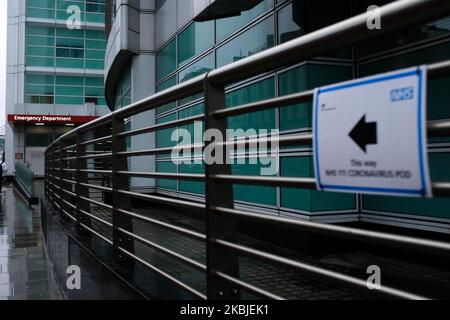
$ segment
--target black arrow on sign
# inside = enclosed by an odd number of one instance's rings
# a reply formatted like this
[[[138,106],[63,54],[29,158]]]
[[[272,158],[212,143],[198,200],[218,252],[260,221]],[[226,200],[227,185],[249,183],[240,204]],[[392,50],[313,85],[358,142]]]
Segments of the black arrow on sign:
[[[350,138],[367,154],[367,145],[373,144],[377,144],[377,122],[366,122],[366,115],[364,115],[355,126],[349,134]]]

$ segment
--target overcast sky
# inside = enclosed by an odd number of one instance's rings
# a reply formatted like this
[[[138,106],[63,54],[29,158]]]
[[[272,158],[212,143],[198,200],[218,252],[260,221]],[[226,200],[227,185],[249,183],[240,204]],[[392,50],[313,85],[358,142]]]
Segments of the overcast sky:
[[[6,72],[6,42],[7,20],[7,0],[0,0],[0,126],[4,125],[5,117],[5,90],[6,80],[5,76]]]

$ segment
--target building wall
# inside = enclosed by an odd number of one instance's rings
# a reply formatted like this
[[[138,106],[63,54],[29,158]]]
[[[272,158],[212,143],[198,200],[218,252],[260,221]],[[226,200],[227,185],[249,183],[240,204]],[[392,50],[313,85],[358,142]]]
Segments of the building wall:
[[[110,112],[104,97],[104,60],[106,44],[104,28],[104,1],[78,0],[74,1],[54,0],[9,0],[8,5],[8,55],[7,95],[6,102],[7,114],[95,115],[100,116]],[[15,153],[26,154],[27,141],[33,141],[33,147],[44,147],[55,138],[71,129],[71,127],[56,127],[46,126],[39,129],[41,133],[35,133],[36,129],[32,126],[8,123],[6,127],[7,135],[7,144],[6,149],[8,166],[14,169]]]
[[[155,63],[134,64],[135,56],[130,67],[133,80],[136,73],[145,73],[150,82],[154,81],[154,91],[158,92],[196,76],[246,57],[364,11],[372,4],[382,5],[390,1],[330,1],[265,0],[251,10],[244,12],[239,16],[201,23],[192,21],[201,8],[205,7],[204,1],[189,0],[156,1],[154,28],[141,29],[139,34],[154,33]],[[450,25],[448,18],[396,32],[383,37],[331,52],[290,67],[234,84],[227,87],[227,105],[231,107],[255,101],[302,91],[324,85],[375,73],[449,59]],[[261,209],[273,214],[329,222],[356,221],[360,220],[405,226],[450,233],[448,209],[450,204],[448,199],[426,200],[330,193],[290,188],[235,186],[235,199],[238,205]],[[291,106],[263,111],[231,118],[229,128],[252,128],[279,129],[282,135],[311,131],[312,107],[310,102]],[[312,161],[312,149],[305,145],[280,150],[280,176],[310,177],[314,175]],[[204,108],[202,94],[157,107],[154,120],[157,124],[202,113]],[[432,180],[448,180],[450,176],[448,165],[450,147],[449,139],[430,140],[430,167]],[[449,109],[445,107],[448,96],[449,77],[441,80],[431,80],[429,91],[429,119],[449,119]],[[204,183],[157,179],[156,184],[157,192],[188,198],[201,198],[204,193]],[[202,164],[177,165],[172,162],[169,154],[156,157],[156,170],[162,172],[201,173],[204,169]],[[156,132],[156,147],[169,147],[176,143],[170,140],[173,130],[167,129]],[[260,167],[248,164],[233,166],[233,173],[238,174],[258,175]],[[149,140],[135,141],[134,149],[149,149]],[[131,101],[138,101],[134,87],[136,82],[131,81]],[[152,119],[146,118],[147,126],[152,124]],[[189,130],[193,131],[193,126],[185,126]],[[148,93],[152,94],[152,89],[147,87]]]

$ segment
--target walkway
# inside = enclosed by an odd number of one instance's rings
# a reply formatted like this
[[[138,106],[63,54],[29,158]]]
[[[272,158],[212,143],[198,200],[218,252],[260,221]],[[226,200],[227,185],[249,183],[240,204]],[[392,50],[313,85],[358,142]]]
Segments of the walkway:
[[[14,192],[12,186],[7,186],[2,189],[0,208],[0,300],[33,300],[62,299],[62,296],[52,275],[44,249],[44,241],[41,229],[39,205],[32,209],[28,208],[20,196]]]

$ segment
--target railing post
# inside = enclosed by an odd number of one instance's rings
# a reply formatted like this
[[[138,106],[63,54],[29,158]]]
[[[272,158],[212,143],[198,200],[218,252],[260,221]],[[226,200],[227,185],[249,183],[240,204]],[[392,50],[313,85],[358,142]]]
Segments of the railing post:
[[[53,202],[51,198],[50,197],[50,193],[52,189],[52,187],[49,183],[53,182],[53,178],[49,176],[54,174],[53,166],[54,166],[53,158],[52,157],[53,147],[51,147],[46,150],[46,166],[47,164],[46,171],[46,177],[45,181],[46,193],[47,200],[50,202]]]
[[[65,145],[64,141],[61,141],[58,146],[60,149],[58,153],[59,155],[59,173],[58,178],[62,179],[66,178],[66,177],[67,172],[63,171],[66,167],[66,163],[62,159],[66,157],[67,153],[64,149]],[[65,194],[62,190],[65,185],[63,185],[62,180],[58,180],[56,184],[60,187],[58,189],[59,203],[60,206],[62,211],[66,205],[63,201],[64,199],[65,201]],[[62,213],[63,218],[67,218],[66,215]]]
[[[81,184],[82,183],[88,184],[88,173],[80,170],[87,170],[87,160],[80,158],[86,155],[86,145],[82,144],[85,140],[85,133],[81,132],[76,132],[76,170],[75,179],[76,183],[75,187],[76,199],[76,216],[78,227],[78,232],[80,232],[84,235],[91,234],[87,232],[78,224],[82,223],[90,228],[90,218],[80,211],[83,210],[90,213],[90,204],[85,200],[81,199],[81,197],[89,198],[89,189]]]
[[[54,145],[51,150],[51,161],[52,167],[51,172],[52,176],[51,180],[52,184],[51,188],[51,192],[56,193],[56,191],[54,185],[56,180],[55,177],[57,176],[57,172],[56,167],[57,163],[56,149],[55,145]],[[51,199],[52,203],[55,203],[56,200],[54,196],[52,195]]]
[[[113,256],[116,263],[123,265],[124,263],[130,264],[133,262],[118,249],[121,247],[131,253],[134,253],[134,243],[132,239],[119,231],[118,229],[122,228],[130,232],[133,232],[132,218],[126,216],[119,212],[120,209],[126,210],[130,210],[131,206],[129,197],[118,192],[120,190],[129,190],[130,186],[128,177],[117,174],[118,171],[128,171],[128,162],[126,157],[118,156],[118,152],[122,152],[126,151],[126,141],[124,137],[120,137],[117,135],[125,130],[125,125],[124,120],[113,115],[112,120],[112,184],[113,228]]]
[[[49,149],[47,148],[44,154],[44,196],[47,196],[48,194],[48,188],[49,170],[49,159],[48,155]]]
[[[233,188],[232,184],[224,183],[218,183],[212,180],[211,176],[217,174],[231,174],[231,167],[227,160],[230,155],[224,152],[225,157],[220,163],[206,164],[207,160],[205,155],[205,165],[207,237],[207,295],[208,299],[240,299],[240,290],[215,276],[215,272],[222,272],[234,277],[239,278],[239,260],[237,255],[215,244],[213,240],[220,239],[236,242],[236,222],[234,218],[219,215],[212,209],[218,206],[222,207],[233,208]],[[208,80],[206,75],[204,88],[205,96],[205,130],[212,129],[219,130],[222,134],[223,139],[226,139],[227,118],[218,119],[212,116],[213,111],[226,108],[225,93],[224,87],[214,87]],[[212,142],[204,141],[207,146],[216,143]]]

